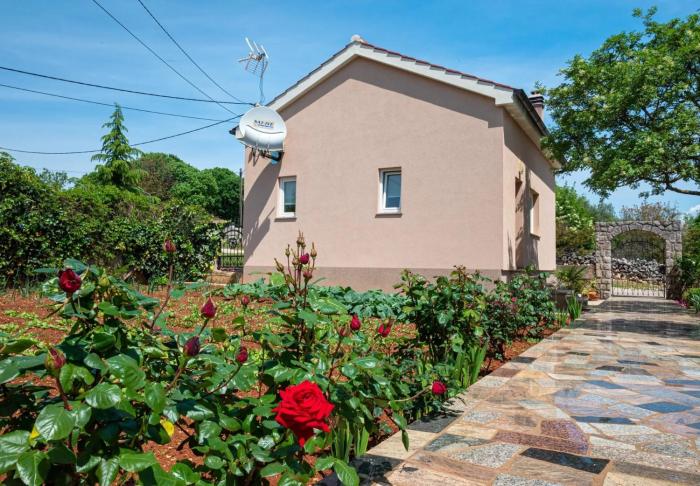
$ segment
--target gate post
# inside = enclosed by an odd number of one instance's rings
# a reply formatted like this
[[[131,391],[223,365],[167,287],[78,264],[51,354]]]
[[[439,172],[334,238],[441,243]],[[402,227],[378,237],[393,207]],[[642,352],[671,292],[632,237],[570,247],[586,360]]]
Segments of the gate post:
[[[610,226],[607,223],[595,222],[596,243],[595,262],[595,273],[602,299],[608,299],[611,295],[612,288],[611,243],[612,238],[610,230]]]

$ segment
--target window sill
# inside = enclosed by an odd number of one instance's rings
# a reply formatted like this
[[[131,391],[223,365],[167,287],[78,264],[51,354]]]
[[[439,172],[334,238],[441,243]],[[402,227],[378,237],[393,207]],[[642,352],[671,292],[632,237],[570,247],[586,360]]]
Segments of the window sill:
[[[394,217],[401,217],[403,212],[399,211],[383,211],[375,213],[375,217],[379,218]]]
[[[538,240],[540,239],[540,234],[536,232],[530,232],[530,236]]]
[[[277,215],[274,220],[277,221],[294,221],[297,219],[296,215]]]

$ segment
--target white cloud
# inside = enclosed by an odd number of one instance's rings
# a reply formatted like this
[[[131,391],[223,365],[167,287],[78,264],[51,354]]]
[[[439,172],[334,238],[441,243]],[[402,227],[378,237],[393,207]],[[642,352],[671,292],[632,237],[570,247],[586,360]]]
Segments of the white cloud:
[[[686,211],[686,213],[690,215],[694,215],[700,213],[700,204],[693,206]]]

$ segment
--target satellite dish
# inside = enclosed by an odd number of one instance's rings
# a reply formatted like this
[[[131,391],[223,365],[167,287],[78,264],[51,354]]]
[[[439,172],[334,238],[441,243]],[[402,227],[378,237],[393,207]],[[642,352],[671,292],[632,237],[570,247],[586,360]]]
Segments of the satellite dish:
[[[240,142],[256,151],[266,152],[265,153],[282,151],[284,146],[284,142],[287,133],[286,126],[281,116],[274,110],[265,106],[256,106],[243,115],[238,126],[233,129],[233,134]]]

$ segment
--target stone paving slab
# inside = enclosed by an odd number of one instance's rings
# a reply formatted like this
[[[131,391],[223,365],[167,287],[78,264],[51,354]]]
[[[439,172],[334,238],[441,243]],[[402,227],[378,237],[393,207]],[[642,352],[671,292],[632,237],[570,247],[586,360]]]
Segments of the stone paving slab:
[[[485,485],[514,486],[601,485],[610,486],[700,484],[700,318],[671,302],[658,299],[614,298],[595,308],[571,328],[561,330],[478,382],[451,403],[448,412],[434,420],[414,423],[408,429],[411,447],[407,452],[396,435],[354,461],[365,484],[400,485]]]

